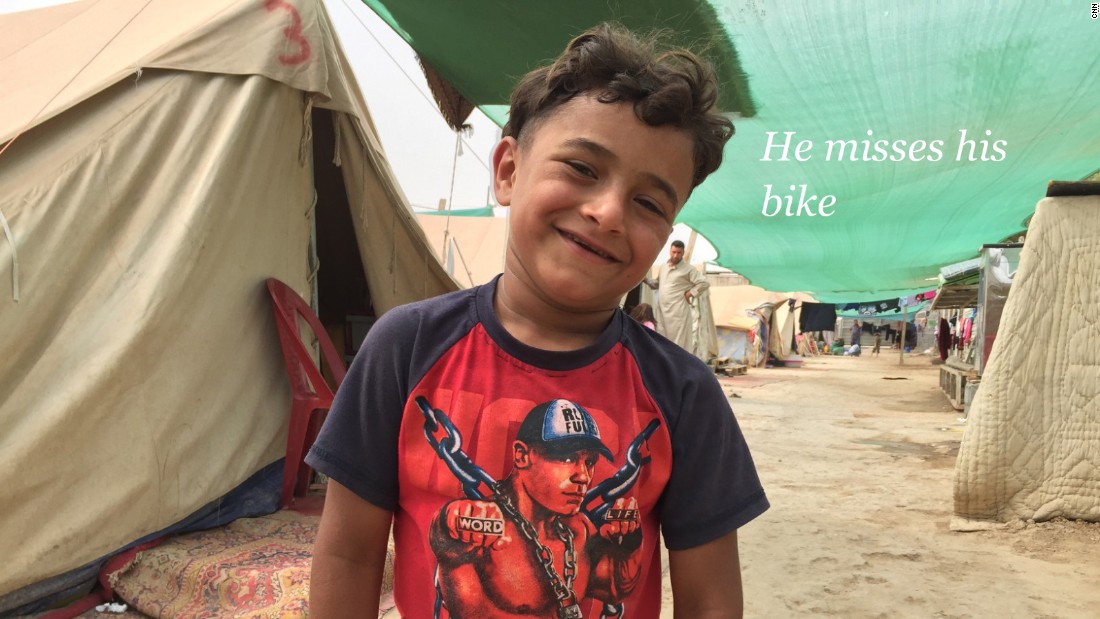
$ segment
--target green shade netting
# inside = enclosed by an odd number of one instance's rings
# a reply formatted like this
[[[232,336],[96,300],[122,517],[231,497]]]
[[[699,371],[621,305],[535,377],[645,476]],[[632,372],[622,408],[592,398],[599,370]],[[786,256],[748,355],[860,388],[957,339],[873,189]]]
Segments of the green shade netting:
[[[939,267],[975,256],[982,243],[997,242],[1020,231],[1050,180],[1077,180],[1100,168],[1100,21],[1090,19],[1090,3],[1013,0],[998,2],[833,2],[687,1],[528,2],[511,0],[468,0],[461,3],[435,3],[424,0],[365,0],[456,88],[500,123],[507,93],[519,75],[557,54],[572,35],[601,20],[616,19],[637,30],[649,25],[678,29],[685,41],[707,41],[724,79],[723,103],[740,113],[722,168],[694,192],[678,220],[699,231],[717,248],[719,263],[772,290],[812,292],[819,300],[845,302],[903,296],[934,286]],[[808,195],[835,195],[831,216],[764,216],[766,185],[785,200],[794,184],[794,205],[804,184]],[[769,133],[794,132],[790,160],[763,160]],[[917,140],[940,141],[938,160],[911,161],[909,148]],[[884,155],[898,157],[892,146],[901,140],[902,161],[864,161],[864,139],[868,158],[879,157],[873,142],[884,139]],[[829,140],[855,140],[856,161],[834,149],[829,158]],[[813,142],[806,161],[794,161],[793,146],[802,139]],[[963,129],[975,147],[957,160]],[[725,33],[725,44],[714,44],[715,31]],[[935,156],[928,147],[911,155]]]
[[[487,207],[458,209],[438,211],[421,211],[416,213],[417,215],[436,216],[473,217],[494,217],[493,206],[485,206]]]
[[[591,25],[613,19],[638,32],[666,31],[677,44],[709,49],[721,84],[721,101],[724,110],[750,116],[754,111],[744,75],[737,65],[736,53],[712,5],[704,0],[617,0],[596,3],[591,0],[513,1],[484,1],[440,2],[436,0],[363,0],[415,49],[419,57],[445,77],[468,101],[480,107],[506,104],[513,86],[523,74],[555,58],[570,40]],[[498,113],[490,117],[503,125]]]

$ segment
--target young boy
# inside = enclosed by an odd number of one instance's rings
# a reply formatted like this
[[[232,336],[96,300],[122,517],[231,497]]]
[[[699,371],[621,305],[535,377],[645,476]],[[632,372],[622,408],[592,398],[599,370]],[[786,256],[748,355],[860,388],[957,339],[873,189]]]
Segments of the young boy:
[[[313,559],[310,607],[313,618],[376,617],[390,526],[395,540],[395,599],[402,618],[618,617],[658,619],[661,603],[660,536],[668,548],[676,617],[741,617],[742,595],[736,531],[769,507],[744,440],[714,373],[692,355],[625,316],[617,303],[648,274],[690,192],[717,168],[733,125],[713,110],[717,93],[712,71],[685,50],[661,54],[620,28],[603,25],[576,37],[556,61],[525,76],[512,94],[509,122],[493,157],[495,194],[512,211],[504,273],[490,284],[391,310],[374,325],[346,378],[307,462],[331,478]]]

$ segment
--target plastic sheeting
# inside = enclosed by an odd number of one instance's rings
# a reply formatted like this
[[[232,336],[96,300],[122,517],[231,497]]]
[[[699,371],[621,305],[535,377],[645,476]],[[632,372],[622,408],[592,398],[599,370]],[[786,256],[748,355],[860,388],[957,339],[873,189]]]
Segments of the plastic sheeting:
[[[717,327],[716,332],[718,344],[718,358],[725,357],[737,364],[747,365],[749,361],[750,344],[749,339],[749,331],[727,327]]]
[[[1022,247],[1005,247],[992,246],[983,248],[981,258],[981,276],[979,285],[977,307],[978,313],[975,326],[976,335],[973,339],[975,351],[975,369],[980,375],[987,362],[1000,326],[1000,320],[1011,289],[1012,281],[1019,263]]]

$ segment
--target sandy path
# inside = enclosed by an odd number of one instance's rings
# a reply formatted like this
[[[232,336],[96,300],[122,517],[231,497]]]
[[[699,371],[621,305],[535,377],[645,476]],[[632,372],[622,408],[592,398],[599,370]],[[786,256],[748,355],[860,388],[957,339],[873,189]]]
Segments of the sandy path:
[[[804,368],[757,369],[744,376],[722,381],[741,398],[730,399],[750,446],[773,508],[739,532],[746,599],[746,617],[763,618],[830,616],[849,618],[963,618],[1096,619],[1100,614],[1100,525],[1064,521],[973,533],[950,532],[953,469],[963,426],[938,387],[938,371],[926,357],[911,357],[901,367],[896,352],[879,358],[821,357],[808,359]],[[672,603],[668,600],[661,618],[672,618]]]

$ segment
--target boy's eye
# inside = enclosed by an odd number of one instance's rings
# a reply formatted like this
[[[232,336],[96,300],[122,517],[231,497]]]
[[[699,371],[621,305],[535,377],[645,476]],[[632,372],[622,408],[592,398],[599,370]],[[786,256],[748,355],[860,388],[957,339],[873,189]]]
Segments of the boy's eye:
[[[565,163],[575,171],[585,176],[590,177],[595,177],[594,171],[588,166],[582,163],[573,161],[566,161]]]
[[[635,201],[644,208],[663,217],[665,216],[665,212],[658,204],[651,200],[644,198],[639,198]]]

